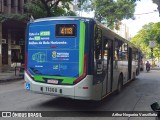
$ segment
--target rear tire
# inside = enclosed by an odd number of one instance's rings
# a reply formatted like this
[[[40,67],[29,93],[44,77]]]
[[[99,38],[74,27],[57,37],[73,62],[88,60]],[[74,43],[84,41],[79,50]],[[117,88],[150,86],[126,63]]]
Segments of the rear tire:
[[[123,81],[123,77],[124,76],[120,75],[118,80],[117,93],[120,93],[122,91]]]

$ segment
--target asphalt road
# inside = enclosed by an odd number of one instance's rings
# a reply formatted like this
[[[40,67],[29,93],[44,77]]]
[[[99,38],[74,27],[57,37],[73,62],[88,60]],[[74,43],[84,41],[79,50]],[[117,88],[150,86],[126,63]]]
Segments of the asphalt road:
[[[124,87],[123,91],[119,94],[114,94],[100,102],[90,101],[74,100],[65,98],[61,98],[53,96],[44,95],[27,92],[24,88],[24,80],[20,81],[13,82],[9,82],[0,84],[0,111],[152,111],[149,105],[156,101],[160,101],[160,71],[153,70],[148,73],[144,71],[137,78],[137,79],[131,82],[127,85]],[[58,120],[67,119],[69,120],[76,119],[80,120],[85,119],[90,120],[95,119],[95,120],[99,119],[110,120],[144,120],[154,120],[157,118],[153,117],[100,117],[81,117],[81,114],[78,114],[77,117],[64,117],[66,118],[59,116],[60,117],[50,118],[48,117],[47,119],[52,120],[54,119]],[[28,120],[28,118],[15,118],[15,120],[20,119],[24,119]],[[0,120],[5,120],[8,118],[0,118]],[[46,118],[37,118],[42,120],[46,119]]]

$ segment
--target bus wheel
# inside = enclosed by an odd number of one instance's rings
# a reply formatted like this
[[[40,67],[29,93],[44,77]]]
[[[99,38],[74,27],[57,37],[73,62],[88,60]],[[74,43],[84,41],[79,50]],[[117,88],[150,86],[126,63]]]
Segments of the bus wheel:
[[[123,77],[124,76],[120,75],[118,81],[117,93],[120,93],[122,91],[123,81]]]

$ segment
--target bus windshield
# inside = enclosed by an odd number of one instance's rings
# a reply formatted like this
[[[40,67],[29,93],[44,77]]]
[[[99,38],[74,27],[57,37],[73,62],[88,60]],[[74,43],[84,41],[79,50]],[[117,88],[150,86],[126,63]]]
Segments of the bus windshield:
[[[79,22],[77,21],[68,21],[66,22],[62,20],[63,21],[58,21],[54,20],[56,21],[45,21],[30,23],[28,30],[27,43],[27,52],[28,56],[27,61],[27,69],[29,73],[30,74],[34,76],[35,75],[48,76],[52,76],[73,77],[79,77],[79,34],[77,31],[79,28]]]

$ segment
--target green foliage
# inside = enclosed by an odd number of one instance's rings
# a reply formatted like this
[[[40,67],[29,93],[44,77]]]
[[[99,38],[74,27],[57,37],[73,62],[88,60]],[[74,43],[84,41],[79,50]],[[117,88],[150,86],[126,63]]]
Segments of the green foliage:
[[[28,2],[24,5],[25,13],[26,14],[20,15],[22,14],[17,14],[5,15],[1,14],[0,17],[0,21],[3,21],[7,19],[20,20],[20,21],[27,22],[28,21],[30,16],[32,15],[35,19],[39,18],[55,16],[74,16],[76,15],[75,12],[74,12],[70,10],[70,6],[68,5],[72,4],[71,1],[73,0],[55,0],[53,3],[53,0],[33,0],[29,2]]]
[[[126,19],[133,18],[136,4],[135,5],[136,0],[94,0],[93,3],[93,4],[95,11],[95,16],[98,21],[103,22],[101,21],[105,20],[108,27],[113,28],[117,25],[118,25],[121,20]]]
[[[140,47],[140,48],[145,55],[146,53],[147,58],[148,56],[148,59],[151,53],[149,45],[149,41],[155,40],[157,44],[157,45],[154,49],[153,55],[154,57],[158,57],[159,54],[160,56],[160,22],[156,23],[150,23],[146,25],[144,25],[140,31],[139,31],[137,35],[132,38],[131,42],[133,42],[136,46]]]
[[[39,1],[41,0],[39,0],[35,1],[29,2],[24,5],[24,7],[28,15],[33,15],[35,19],[37,18],[41,18],[42,16],[42,18],[46,16],[47,16],[47,10],[46,12],[44,5]]]
[[[52,12],[52,16],[76,16],[76,13],[70,10],[67,10],[67,11],[64,9],[60,7],[58,7]]]
[[[5,14],[0,14],[0,22],[2,22],[6,20],[15,20],[24,22],[28,21],[28,17],[25,13],[24,15],[18,14],[13,14],[9,15]]]
[[[153,24],[153,26],[150,32],[150,36],[154,39],[152,40],[156,40],[157,43],[160,44],[160,22],[159,22],[155,24]]]
[[[84,5],[82,4],[88,0],[79,0],[77,1],[78,3],[78,7],[81,8],[81,6]]]
[[[25,3],[25,8],[27,12],[27,13],[32,14],[33,17],[36,18],[50,17],[53,16],[63,16],[68,15],[73,16],[77,15],[72,11],[70,10],[70,6],[68,5],[72,4],[71,1],[73,0],[55,0],[57,1],[49,0],[32,0],[32,1],[26,4]]]

